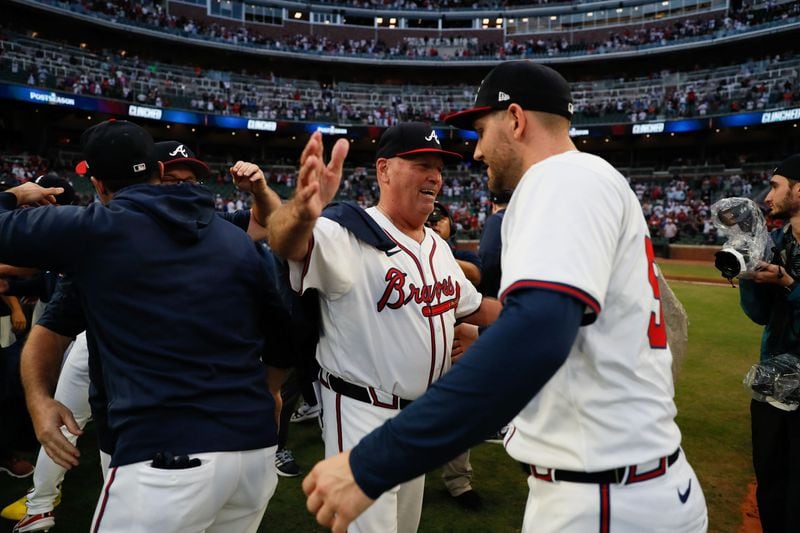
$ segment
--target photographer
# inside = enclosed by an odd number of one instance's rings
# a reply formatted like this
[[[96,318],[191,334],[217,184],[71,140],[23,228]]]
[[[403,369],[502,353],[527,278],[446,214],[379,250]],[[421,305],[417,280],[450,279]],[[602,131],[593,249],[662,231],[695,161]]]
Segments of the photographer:
[[[771,232],[774,249],[772,263],[762,263],[750,279],[740,279],[740,303],[746,315],[755,322],[765,326],[761,346],[761,361],[781,353],[800,354],[800,245],[800,154],[796,154],[783,161],[775,170],[770,182],[771,189],[765,200],[773,217],[789,220],[784,226]],[[768,402],[753,400],[751,404],[751,418],[753,461],[757,482],[757,499],[761,523],[764,533],[795,531],[800,521],[800,507],[796,506],[800,498],[800,412],[794,407],[776,401]]]

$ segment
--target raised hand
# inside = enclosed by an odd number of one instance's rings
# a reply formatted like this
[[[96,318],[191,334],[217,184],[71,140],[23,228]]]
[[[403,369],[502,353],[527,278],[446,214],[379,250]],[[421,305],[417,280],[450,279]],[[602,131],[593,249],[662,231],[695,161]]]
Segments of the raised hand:
[[[247,192],[262,191],[267,188],[266,180],[263,172],[258,165],[249,162],[241,161],[237,161],[229,170],[236,186],[241,190]]]
[[[321,132],[315,132],[308,141],[301,155],[300,162],[300,167],[295,194],[293,200],[296,204],[296,212],[298,217],[304,220],[314,220],[321,214],[322,210],[335,196],[341,182],[343,165],[344,161],[349,150],[349,142],[345,139],[339,139],[333,147],[330,161],[326,166],[323,157],[324,149]]]

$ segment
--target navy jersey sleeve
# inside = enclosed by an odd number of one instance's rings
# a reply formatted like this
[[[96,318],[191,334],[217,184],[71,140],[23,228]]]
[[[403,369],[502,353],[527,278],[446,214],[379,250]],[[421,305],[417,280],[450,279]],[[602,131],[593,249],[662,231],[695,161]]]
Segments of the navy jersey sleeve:
[[[60,335],[73,338],[86,329],[86,324],[82,306],[78,293],[71,279],[67,277],[61,277],[57,283],[52,298],[45,308],[39,320],[38,324]]]
[[[487,219],[480,241],[478,252],[481,262],[481,281],[478,287],[479,291],[485,296],[497,297],[499,289],[501,276],[501,255],[502,247],[501,236],[502,216],[503,212],[501,211]]]
[[[67,271],[74,260],[83,256],[80,247],[86,244],[84,228],[91,222],[87,214],[86,208],[75,206],[50,206],[22,209],[16,209],[16,197],[10,193],[0,193],[0,262],[21,266],[41,267],[60,272]]]
[[[244,231],[248,229],[251,217],[251,212],[248,208],[243,210],[239,210],[231,213],[227,212],[218,212],[217,215],[238,227]]]
[[[548,381],[566,360],[579,329],[584,309],[584,303],[567,295],[542,289],[523,289],[509,294],[500,318],[480,337],[459,362],[424,394],[398,415],[365,437],[351,452],[350,463],[357,484],[369,497],[374,498],[396,485],[414,478],[443,464],[478,442],[514,417]]]
[[[467,250],[457,250],[459,249],[453,250],[454,259],[465,261],[470,263],[476,266],[480,270],[482,266],[481,261],[478,255],[474,252]]]
[[[265,295],[262,300],[262,304],[264,312],[264,333],[266,340],[266,348],[263,359],[266,364],[279,368],[288,368],[294,366],[295,359],[290,340],[292,327],[289,308],[281,289],[282,280],[276,259],[268,247],[256,244],[258,250],[263,259],[265,281],[264,285]]]

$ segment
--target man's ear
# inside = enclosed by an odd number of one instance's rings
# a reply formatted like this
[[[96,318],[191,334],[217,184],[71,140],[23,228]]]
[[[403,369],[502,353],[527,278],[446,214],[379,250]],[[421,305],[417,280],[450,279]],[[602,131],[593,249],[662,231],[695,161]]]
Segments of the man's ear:
[[[376,177],[380,183],[382,181],[385,182],[386,180],[387,172],[389,161],[387,158],[380,158],[375,162],[376,172]]]
[[[527,124],[528,118],[523,108],[514,102],[507,109],[509,119],[512,126],[512,136],[516,139],[520,139],[523,137]]]

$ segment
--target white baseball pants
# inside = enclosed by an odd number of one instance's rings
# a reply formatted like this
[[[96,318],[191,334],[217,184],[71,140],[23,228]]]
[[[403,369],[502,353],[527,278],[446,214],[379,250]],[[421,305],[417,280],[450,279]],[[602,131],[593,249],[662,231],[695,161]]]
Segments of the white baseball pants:
[[[323,386],[321,390],[323,413],[323,437],[325,444],[325,456],[329,457],[352,448],[367,434],[398,414],[399,410],[379,407],[341,395]],[[413,533],[417,531],[421,515],[425,475],[397,486],[381,495],[348,529],[348,533]]]

